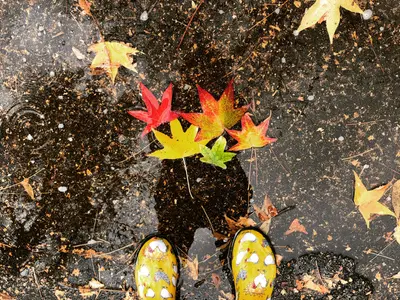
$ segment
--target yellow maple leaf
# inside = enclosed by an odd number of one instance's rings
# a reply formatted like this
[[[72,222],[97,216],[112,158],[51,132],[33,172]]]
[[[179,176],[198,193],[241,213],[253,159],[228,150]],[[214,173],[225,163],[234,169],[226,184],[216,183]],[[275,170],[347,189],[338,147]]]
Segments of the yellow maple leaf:
[[[121,42],[100,42],[89,46],[88,51],[91,52],[95,51],[96,55],[91,64],[92,74],[97,75],[105,73],[110,77],[113,83],[118,72],[118,70],[121,65],[135,72],[137,72],[136,68],[132,61],[131,55],[134,55],[140,52],[139,50]]]
[[[178,119],[171,121],[170,124],[172,138],[158,131],[153,129],[156,139],[165,147],[162,149],[147,155],[150,156],[157,157],[160,159],[177,159],[186,157],[191,156],[195,154],[200,153],[201,149],[200,146],[208,143],[209,139],[196,142],[195,139],[198,131],[198,127],[192,125],[184,132],[180,122]]]
[[[319,23],[326,21],[327,29],[331,45],[333,42],[333,37],[338,26],[340,21],[340,6],[352,12],[363,14],[363,12],[357,4],[355,0],[317,0],[305,13],[303,17],[300,25],[297,31],[299,32],[314,25],[318,22]]]
[[[357,207],[362,215],[366,223],[368,228],[370,228],[370,217],[375,214],[382,215],[390,215],[395,217],[395,214],[388,208],[382,204],[378,202],[388,188],[390,183],[368,191],[355,171],[354,170],[355,181],[354,202]]]

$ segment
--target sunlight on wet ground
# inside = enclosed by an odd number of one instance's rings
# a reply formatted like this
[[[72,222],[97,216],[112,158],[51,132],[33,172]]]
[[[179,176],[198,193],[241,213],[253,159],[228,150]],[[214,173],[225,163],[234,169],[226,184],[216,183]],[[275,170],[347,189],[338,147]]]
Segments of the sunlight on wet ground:
[[[184,30],[191,4],[162,3],[149,13],[150,20],[144,23],[139,18],[146,4],[106,0],[94,7],[94,11],[107,39],[129,42],[144,53],[136,57],[138,74],[121,68],[114,88],[107,77],[90,75],[88,66],[94,55],[86,52],[87,47],[99,40],[98,28],[89,17],[81,15],[79,8],[64,1],[17,1],[0,6],[2,21],[1,34],[0,141],[1,187],[7,187],[29,177],[36,197],[32,201],[20,185],[2,190],[0,196],[0,243],[8,245],[0,248],[0,286],[13,290],[15,280],[20,280],[27,297],[39,297],[32,270],[42,283],[44,295],[53,298],[55,288],[78,296],[78,288],[95,277],[113,291],[134,286],[130,256],[141,239],[155,231],[166,234],[181,251],[181,255],[199,259],[199,280],[192,280],[186,271],[182,272],[181,299],[217,299],[219,292],[210,281],[213,272],[222,278],[221,291],[232,292],[226,266],[226,249],[218,252],[212,230],[228,236],[228,228],[223,215],[236,219],[252,210],[252,204],[261,205],[267,193],[278,210],[295,204],[297,208],[273,219],[270,235],[276,251],[286,261],[305,253],[330,251],[354,258],[359,265],[357,271],[373,281],[375,290],[383,295],[388,290],[399,291],[395,282],[384,283],[375,278],[378,272],[386,279],[397,273],[398,245],[392,243],[387,235],[395,226],[394,218],[382,217],[375,219],[373,228],[368,231],[352,201],[353,186],[352,169],[362,172],[372,187],[399,177],[399,94],[397,40],[392,34],[398,26],[382,15],[373,26],[348,14],[334,49],[347,52],[332,54],[322,29],[308,32],[295,40],[291,30],[272,33],[268,27],[246,32],[258,18],[249,4],[207,4],[179,52],[175,45]],[[233,75],[238,104],[254,103],[252,112],[257,123],[272,113],[269,136],[279,138],[276,143],[256,151],[255,160],[250,150],[239,153],[225,170],[201,163],[196,156],[185,160],[194,200],[189,196],[183,160],[160,161],[145,155],[160,147],[152,135],[140,140],[143,124],[127,115],[127,110],[144,108],[137,84],[142,80],[158,98],[169,82],[175,83],[173,109],[184,111],[200,111],[195,84],[199,84],[218,98]],[[292,4],[285,14],[274,14],[270,23],[291,29],[300,14]],[[284,234],[295,217],[301,221],[309,233]],[[85,257],[75,249],[93,249],[99,254],[113,251],[111,259]],[[357,48],[348,41],[352,30],[358,31]],[[369,45],[367,35],[373,35],[375,45]],[[259,4],[258,9],[268,14],[269,8]],[[371,255],[385,249],[382,258]],[[168,125],[162,125],[159,129],[168,133]],[[269,42],[261,47],[262,38]]]

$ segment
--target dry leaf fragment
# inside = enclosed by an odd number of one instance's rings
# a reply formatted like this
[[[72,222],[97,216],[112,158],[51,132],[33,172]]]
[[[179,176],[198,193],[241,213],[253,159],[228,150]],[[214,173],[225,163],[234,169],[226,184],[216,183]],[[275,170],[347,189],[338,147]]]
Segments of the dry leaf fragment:
[[[13,300],[16,299],[10,296],[5,292],[0,292],[0,299],[3,300]]]
[[[189,275],[193,280],[197,280],[198,278],[199,271],[198,270],[198,259],[197,256],[194,260],[182,258],[182,259],[184,267],[188,269]]]
[[[78,277],[80,274],[80,270],[78,269],[74,269],[71,273],[71,275]]]
[[[90,288],[95,289],[99,289],[104,287],[104,284],[103,284],[95,279],[93,278],[92,278],[89,283]]]
[[[400,272],[396,274],[391,277],[393,279],[400,279]]]
[[[86,298],[90,297],[97,294],[97,291],[91,289],[87,287],[85,287],[79,286],[78,289],[81,297],[85,299]]]
[[[72,51],[78,60],[82,60],[85,59],[85,55],[83,54],[82,53],[80,50],[74,47],[72,47]]]
[[[323,285],[322,284],[318,284],[313,281],[315,279],[313,276],[306,274],[303,278],[304,285],[302,286],[305,288],[318,292],[318,293],[325,294],[329,293],[329,289]]]
[[[32,187],[29,183],[29,178],[24,178],[24,180],[19,183],[23,186],[23,187],[26,192],[30,197],[33,201],[35,199],[34,192]]]
[[[78,4],[81,9],[82,9],[84,13],[90,16],[92,16],[90,9],[90,8],[92,4],[90,1],[84,0],[79,0]]]
[[[393,237],[394,237],[399,244],[400,244],[400,180],[398,180],[394,183],[392,193],[392,203],[395,215],[397,219],[397,225],[394,231]]]
[[[263,205],[261,209],[256,205],[253,205],[253,207],[258,217],[261,221],[267,221],[271,219],[273,217],[277,216],[278,212],[274,205],[272,203],[268,195],[266,195],[264,199],[264,201]]]
[[[56,296],[57,300],[61,300],[64,299],[65,293],[65,292],[61,290],[57,290],[57,288],[54,292],[55,296]],[[2,298],[0,296],[0,298],[1,300]],[[1,296],[1,293],[0,295]]]
[[[99,42],[99,43],[91,45],[88,49],[89,52],[95,51],[96,55],[91,64],[92,74],[97,75],[105,73],[110,77],[113,83],[115,82],[115,78],[121,65],[130,70],[137,72],[136,68],[132,61],[131,55],[134,55],[140,52],[139,50],[121,42]]]
[[[212,273],[212,281],[214,285],[218,290],[219,288],[221,283],[221,279],[219,275],[215,273]]]
[[[392,201],[394,212],[399,223],[400,217],[400,180],[398,180],[394,183],[392,193]]]
[[[239,230],[242,228],[247,227],[251,227],[256,226],[256,223],[250,218],[244,217],[240,217],[238,221],[236,221],[230,218],[225,215],[226,216],[224,216],[229,228],[231,233],[234,234]]]
[[[388,208],[382,204],[378,202],[388,188],[390,183],[379,187],[372,190],[367,190],[359,177],[356,172],[354,172],[355,180],[354,202],[357,207],[362,215],[366,223],[368,228],[370,228],[370,220],[371,216],[375,214],[382,215],[390,215],[395,217],[395,214]]]
[[[288,235],[294,232],[301,232],[305,234],[309,234],[308,233],[303,225],[302,226],[297,218],[295,219],[294,219],[290,225],[288,230],[283,234]]]

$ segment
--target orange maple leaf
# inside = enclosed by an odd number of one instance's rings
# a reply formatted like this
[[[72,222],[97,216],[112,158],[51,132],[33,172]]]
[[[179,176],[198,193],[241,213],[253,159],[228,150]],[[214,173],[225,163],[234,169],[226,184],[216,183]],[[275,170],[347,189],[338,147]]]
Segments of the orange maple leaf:
[[[354,202],[357,207],[362,215],[365,221],[368,229],[370,226],[370,219],[373,214],[384,215],[390,215],[396,217],[396,215],[388,208],[382,204],[378,202],[385,192],[390,185],[390,183],[368,191],[355,171],[354,170],[355,181]]]
[[[196,141],[215,138],[221,135],[224,131],[224,129],[228,129],[235,125],[242,117],[249,107],[248,105],[235,109],[234,106],[234,96],[233,81],[232,79],[218,101],[209,93],[197,85],[198,92],[203,113],[181,113],[180,115],[189,122],[194,125],[201,128],[201,129],[196,138]]]
[[[228,150],[231,151],[238,151],[248,149],[254,147],[262,147],[274,142],[278,139],[266,136],[270,120],[270,116],[258,125],[255,126],[250,116],[247,112],[241,119],[242,129],[241,131],[231,130],[227,130],[228,134],[239,142]]]

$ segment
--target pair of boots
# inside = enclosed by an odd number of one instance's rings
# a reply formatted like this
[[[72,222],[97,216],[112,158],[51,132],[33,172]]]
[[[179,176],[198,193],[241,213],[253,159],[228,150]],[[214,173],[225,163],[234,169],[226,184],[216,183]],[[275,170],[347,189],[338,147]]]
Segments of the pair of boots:
[[[274,254],[264,234],[258,230],[253,228],[239,230],[233,239],[229,254],[230,265],[233,277],[236,296],[236,300],[270,300],[273,290],[273,283],[276,276],[276,266]],[[152,236],[144,240],[138,251],[135,266],[135,278],[138,294],[140,299],[176,299],[177,284],[179,277],[179,264],[175,249],[168,240],[159,236]]]

